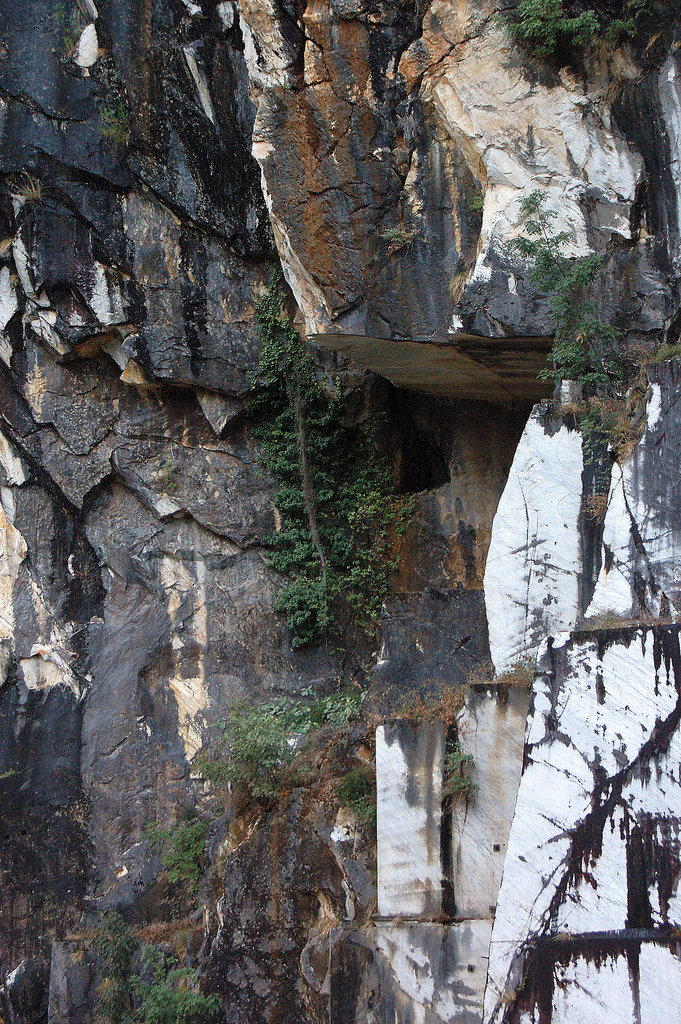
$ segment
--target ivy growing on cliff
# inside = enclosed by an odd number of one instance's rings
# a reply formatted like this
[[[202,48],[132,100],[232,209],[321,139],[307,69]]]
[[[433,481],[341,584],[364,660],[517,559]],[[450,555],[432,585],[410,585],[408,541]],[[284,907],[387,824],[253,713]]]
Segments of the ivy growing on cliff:
[[[398,562],[392,550],[391,538],[405,529],[410,500],[394,495],[387,461],[379,455],[372,430],[350,427],[346,400],[337,387],[324,390],[318,382],[311,354],[282,306],[280,271],[255,307],[263,344],[259,372],[248,410],[255,435],[262,442],[265,463],[280,485],[275,499],[278,527],[268,541],[268,565],[288,580],[276,605],[286,617],[293,647],[300,647],[352,626],[368,635],[375,628],[380,608]]]

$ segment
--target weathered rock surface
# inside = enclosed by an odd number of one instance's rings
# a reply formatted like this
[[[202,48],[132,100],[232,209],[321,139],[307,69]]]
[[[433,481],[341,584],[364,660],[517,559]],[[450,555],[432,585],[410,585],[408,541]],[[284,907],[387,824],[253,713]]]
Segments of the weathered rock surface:
[[[647,367],[648,389],[645,426],[640,439],[621,464],[613,462],[609,490],[603,490],[602,504],[592,505],[593,471],[585,467],[582,439],[572,416],[561,417],[551,404],[538,407],[531,416],[520,441],[494,523],[485,573],[485,599],[489,623],[491,656],[497,671],[503,671],[525,654],[535,652],[546,634],[569,630],[582,620],[666,619],[679,613],[678,572],[681,531],[678,461],[678,364],[677,360]]]
[[[677,1006],[681,984],[676,938],[681,912],[678,889],[680,879],[678,763],[681,752],[681,658],[677,625],[608,631],[567,642],[550,639],[542,650],[527,733],[525,760],[491,942],[485,1017],[491,1021],[512,1021],[585,1019],[633,1021],[650,1018],[660,1007],[652,993],[658,985]]]
[[[537,298],[522,262],[508,246],[521,229],[520,198],[537,188],[545,192],[557,226],[574,234],[574,253],[609,249],[607,306],[628,311],[622,328],[638,340],[672,327],[676,282],[667,260],[679,247],[675,149],[678,145],[679,77],[675,55],[663,67],[642,71],[625,58],[618,65],[622,97],[614,116],[602,67],[585,79],[567,68],[528,72],[527,57],[512,44],[492,2],[383,3],[377,7],[355,0],[350,3],[309,3],[295,28],[289,12],[264,11],[261,4],[242,3],[246,53],[256,107],[252,149],[261,167],[274,233],[288,280],[305,315],[307,330],[399,383],[431,390],[423,365],[430,366],[434,389],[503,399],[514,393],[526,397],[534,372],[523,348],[473,348],[474,373],[467,358],[424,348],[421,356],[413,342],[449,344],[475,336],[541,340],[551,330],[546,307]],[[642,183],[657,172],[666,154],[665,176],[649,205],[655,240],[640,232]],[[636,97],[646,97],[643,118]]]
[[[652,46],[562,69],[537,63],[512,44],[490,0],[237,0],[3,1],[0,38],[0,1008],[11,1024],[79,1024],[91,1018],[97,972],[73,931],[113,906],[139,927],[167,922],[175,909],[159,856],[142,837],[147,822],[172,825],[203,800],[190,761],[236,699],[332,690],[341,680],[369,678],[371,708],[390,719],[407,694],[466,684],[492,659],[498,669],[588,612],[667,619],[678,613],[677,369],[652,372],[647,432],[620,474],[615,468],[604,528],[585,530],[580,436],[544,409],[527,422],[530,404],[547,392],[535,378],[549,348],[549,312],[509,244],[521,229],[519,200],[540,187],[579,251],[608,252],[602,310],[613,315],[630,346],[678,341],[681,237],[679,28],[670,16]],[[469,691],[460,723],[462,748],[476,757],[478,794],[453,812],[433,806],[434,880],[454,899],[437,904],[445,919],[375,921],[370,839],[346,810],[306,807],[301,796],[213,855],[201,890],[206,942],[188,949],[231,1023],[450,1024],[480,1020],[490,934],[508,842],[507,866],[494,928],[511,945],[495,946],[489,999],[504,995],[509,963],[533,947],[527,992],[550,999],[554,1022],[586,1015],[593,1024],[616,986],[622,1022],[637,1012],[629,981],[636,957],[642,1021],[652,1005],[650,979],[678,969],[670,807],[664,802],[662,753],[644,786],[628,785],[593,876],[600,888],[565,890],[581,931],[557,950],[551,929],[518,926],[510,878],[529,893],[537,879],[521,860],[522,823],[539,815],[534,759],[525,767],[511,840],[526,695],[483,687]],[[413,515],[375,645],[293,651],[275,604],[282,582],[265,564],[264,541],[276,526],[275,483],[265,471],[244,410],[261,349],[254,308],[280,258],[309,336],[322,375],[357,387],[356,417],[377,417],[400,491],[415,494]],[[566,778],[562,825],[619,773],[640,769],[634,750],[598,735],[600,768],[583,742],[608,707],[632,734],[639,707],[627,709],[619,657],[639,651],[628,635],[601,651],[573,646],[581,674],[538,683],[532,729],[541,729],[541,694],[605,680],[605,705],[570,702],[574,737],[551,719],[536,743],[552,750],[541,770],[557,778],[573,750],[581,782]],[[673,641],[657,626],[632,668],[650,742],[673,694],[662,673],[656,694],[649,659]],[[611,880],[622,867],[645,881],[627,903]],[[601,917],[619,931],[609,945],[592,936]],[[432,765],[418,792],[439,793]],[[549,855],[536,831],[535,862]],[[404,857],[405,891],[416,865]],[[394,821],[378,842],[400,837]]]

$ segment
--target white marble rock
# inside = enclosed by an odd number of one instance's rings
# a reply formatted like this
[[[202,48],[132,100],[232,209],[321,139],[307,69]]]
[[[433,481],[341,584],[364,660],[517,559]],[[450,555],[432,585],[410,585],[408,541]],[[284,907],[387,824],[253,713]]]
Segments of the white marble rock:
[[[438,917],[442,907],[441,811],[445,737],[443,724],[426,722],[418,726],[402,721],[380,725],[376,733],[378,902],[380,917],[425,918]]]

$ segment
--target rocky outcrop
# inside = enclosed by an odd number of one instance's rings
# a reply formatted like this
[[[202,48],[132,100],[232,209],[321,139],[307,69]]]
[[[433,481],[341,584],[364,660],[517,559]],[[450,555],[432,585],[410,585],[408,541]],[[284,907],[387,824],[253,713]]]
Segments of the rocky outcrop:
[[[252,149],[260,165],[278,249],[309,332],[397,382],[429,390],[504,400],[539,396],[532,352],[546,354],[541,340],[551,331],[547,310],[528,281],[527,269],[508,245],[521,229],[520,199],[537,188],[545,193],[557,227],[574,235],[574,253],[609,250],[607,308],[628,311],[621,327],[638,342],[667,331],[674,316],[676,282],[667,260],[678,247],[674,150],[678,139],[678,76],[675,55],[662,67],[642,68],[623,56],[615,61],[622,97],[614,113],[608,94],[609,69],[596,64],[585,78],[575,69],[541,68],[513,45],[493,3],[356,3],[308,3],[295,29],[289,13],[265,14],[260,4],[243,3],[241,14],[249,42],[246,53],[256,107]],[[666,178],[655,199],[643,200],[647,180],[652,181],[664,161]],[[471,336],[514,340],[470,348]],[[641,230],[649,206],[653,239]],[[640,117],[636,97],[647,97],[646,116]]]
[[[605,467],[612,480],[597,496],[593,492],[593,468],[584,462],[582,438],[572,413],[562,416],[553,404],[537,407],[524,430],[494,524],[485,573],[485,593],[492,659],[497,670],[504,671],[525,654],[535,652],[546,635],[571,629],[580,621],[667,620],[680,610],[677,590],[679,530],[678,476],[676,472],[678,368],[677,361],[647,366],[646,422],[640,438],[622,462]],[[633,418],[641,416],[634,405]]]
[[[582,457],[582,437],[548,406],[535,409],[524,434],[494,524],[485,581],[492,656],[498,669],[509,669],[520,655],[540,651],[527,730],[524,761],[491,941],[484,1018],[490,1021],[642,1020],[662,1007],[656,989],[662,984],[670,1004],[662,1011],[673,1017],[678,999],[677,890],[681,874],[678,858],[678,802],[674,769],[679,722],[679,644],[677,618],[677,441],[678,365],[675,361],[648,367],[647,419],[639,441],[621,463],[613,463],[611,485],[595,531],[589,513],[591,476]]]

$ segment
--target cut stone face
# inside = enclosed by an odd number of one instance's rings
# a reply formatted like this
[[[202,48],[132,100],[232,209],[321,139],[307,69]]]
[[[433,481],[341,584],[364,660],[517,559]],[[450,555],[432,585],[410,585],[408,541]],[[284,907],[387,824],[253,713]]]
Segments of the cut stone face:
[[[443,723],[426,723],[416,726],[406,721],[378,726],[376,737],[378,880],[378,909],[380,917],[429,918],[437,916],[442,910],[441,810],[445,739]]]
[[[681,972],[666,969],[678,961],[673,934],[681,922],[680,883],[681,788],[678,767],[681,757],[681,656],[678,625],[610,630],[560,643],[549,639],[542,650],[527,734],[525,759],[491,941],[485,1017],[489,1022],[533,1020],[536,1007],[553,1001],[555,1021],[639,1021],[637,991],[651,991],[658,973],[652,962],[661,959],[660,973],[669,975],[676,1006],[681,1002]],[[618,1002],[634,991],[634,1004]]]

